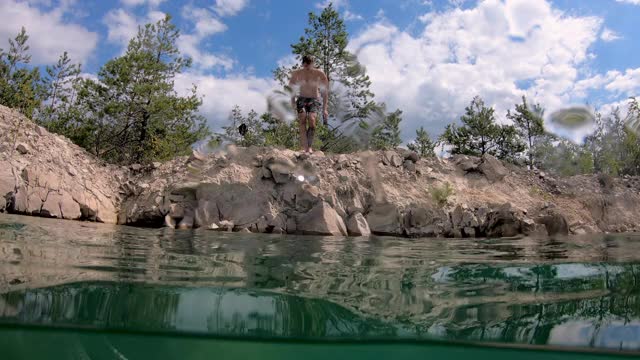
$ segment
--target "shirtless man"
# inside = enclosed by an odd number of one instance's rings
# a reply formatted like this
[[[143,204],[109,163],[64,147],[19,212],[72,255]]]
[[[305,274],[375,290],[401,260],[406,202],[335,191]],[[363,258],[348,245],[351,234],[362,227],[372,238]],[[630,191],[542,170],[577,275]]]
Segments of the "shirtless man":
[[[301,147],[306,152],[312,152],[312,146],[315,132],[317,113],[320,107],[320,102],[319,98],[321,92],[323,99],[323,113],[325,126],[327,124],[328,112],[327,108],[328,104],[329,88],[329,84],[327,76],[320,70],[314,67],[314,61],[311,56],[305,55],[302,59],[302,68],[294,71],[290,77],[289,87],[293,89],[293,95],[291,99],[292,107],[296,109],[298,114]]]

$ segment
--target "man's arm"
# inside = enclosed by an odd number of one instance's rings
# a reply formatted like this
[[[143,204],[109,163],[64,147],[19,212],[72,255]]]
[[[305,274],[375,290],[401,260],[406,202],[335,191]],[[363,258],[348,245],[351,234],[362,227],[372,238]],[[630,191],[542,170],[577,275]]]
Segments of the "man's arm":
[[[293,90],[294,85],[297,81],[296,76],[296,72],[292,71],[288,86],[289,87],[289,91],[291,91],[291,103],[292,109],[295,113],[296,110],[295,93]]]
[[[328,78],[326,74],[322,73],[322,79],[324,87],[323,96],[323,121],[324,125],[328,125],[328,111],[329,89],[329,83]]]

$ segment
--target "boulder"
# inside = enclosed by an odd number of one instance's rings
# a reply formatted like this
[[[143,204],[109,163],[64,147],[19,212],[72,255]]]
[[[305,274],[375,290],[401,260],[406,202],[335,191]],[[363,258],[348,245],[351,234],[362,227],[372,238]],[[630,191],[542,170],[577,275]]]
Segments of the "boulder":
[[[22,143],[21,143],[16,146],[16,149],[20,154],[24,155],[29,153],[29,148],[26,144]]]
[[[356,212],[350,216],[346,224],[348,234],[352,236],[369,236],[371,233],[369,226],[364,216],[360,212]]]
[[[555,211],[548,211],[547,213],[539,216],[536,220],[537,224],[542,224],[544,225],[549,236],[560,235],[569,235],[569,227],[567,221],[563,215]]]
[[[478,170],[483,173],[488,180],[492,182],[499,181],[501,180],[509,173],[506,167],[503,166],[502,162],[493,156],[488,154],[484,154],[482,158],[480,165],[478,166]]]
[[[416,173],[416,163],[409,160],[405,160],[403,164],[405,169],[410,172]]]
[[[479,171],[478,168],[480,164],[480,159],[464,155],[455,155],[451,158],[455,165],[466,173],[471,172]]]
[[[516,210],[511,207],[508,203],[495,210],[488,213],[486,222],[484,225],[484,231],[487,237],[511,237],[520,234],[522,228],[521,219],[518,215]]]
[[[347,230],[343,220],[330,205],[323,201],[319,203],[308,212],[299,216],[297,220],[297,231],[304,234],[323,235],[332,235],[336,236],[343,235],[347,235]]]
[[[404,154],[404,160],[406,161],[408,160],[414,163],[417,163],[419,159],[419,155],[416,152],[412,151],[406,151]]]
[[[386,235],[398,235],[402,234],[402,226],[400,213],[395,205],[391,203],[382,203],[373,205],[369,212],[366,216],[366,220],[369,225],[370,229],[373,234]]]

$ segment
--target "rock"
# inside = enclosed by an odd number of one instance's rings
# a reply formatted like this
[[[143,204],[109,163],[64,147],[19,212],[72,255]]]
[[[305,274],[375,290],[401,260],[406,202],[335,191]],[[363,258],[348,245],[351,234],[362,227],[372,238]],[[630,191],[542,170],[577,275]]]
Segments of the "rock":
[[[143,168],[141,164],[133,164],[129,166],[130,170],[135,171],[133,172],[138,172],[142,170],[142,168]]]
[[[410,172],[416,172],[416,166],[415,162],[414,162],[410,160],[405,160],[403,165],[406,170]]]
[[[206,227],[209,230],[218,230],[219,228],[218,224],[212,223],[210,224]]]
[[[24,155],[29,153],[29,149],[27,145],[23,143],[21,143],[16,146],[16,150],[21,154]]]
[[[241,228],[238,232],[247,234],[251,234],[252,233],[250,229],[246,228]]]
[[[403,159],[395,152],[393,151],[385,151],[382,157],[382,161],[384,165],[388,165],[396,167],[400,167],[403,163]]]
[[[35,131],[38,136],[44,136],[46,134],[46,130],[40,126],[35,125]]]
[[[371,233],[369,226],[364,216],[360,212],[356,212],[350,216],[346,224],[348,234],[352,236],[369,236]]]
[[[569,227],[567,222],[564,216],[559,213],[555,211],[548,211],[547,213],[540,216],[536,219],[536,222],[544,225],[546,229],[549,236],[560,235],[569,235]]]
[[[482,158],[482,160],[478,168],[485,176],[489,181],[493,182],[502,180],[508,173],[508,170],[503,166],[502,162],[493,156],[486,153]]]
[[[464,155],[453,155],[452,160],[456,165],[456,166],[462,170],[466,173],[478,171],[478,167],[480,164],[480,159]]]
[[[271,169],[270,171],[267,167],[263,167],[261,170],[261,175],[262,179],[271,179],[272,177]]]
[[[487,216],[487,220],[484,226],[486,236],[491,237],[511,237],[521,233],[521,220],[514,209],[507,203],[502,206],[498,209],[490,212]]]
[[[297,231],[298,231],[304,234],[323,235],[335,235],[333,236],[347,235],[347,230],[343,220],[331,206],[325,202],[320,202],[308,212],[298,217],[297,222]]]
[[[159,162],[153,162],[152,165],[152,169],[158,169],[160,168],[162,164]]]
[[[188,208],[184,209],[184,216],[178,225],[178,229],[190,229],[194,226],[193,225],[195,222],[193,210],[191,208]]]
[[[206,160],[206,159],[205,155],[198,151],[194,149],[191,154],[187,161],[187,163],[190,163],[195,161],[199,161],[201,162]]]
[[[170,205],[169,215],[173,218],[176,219],[180,219],[184,217],[185,216],[185,212],[184,208],[181,204],[175,203],[174,203]]]
[[[402,234],[400,216],[398,209],[394,204],[389,203],[375,204],[366,216],[366,220],[369,225],[370,229],[373,234],[386,235],[398,235]]]
[[[417,163],[419,159],[419,155],[416,152],[412,151],[406,151],[404,154],[404,160],[406,161],[408,160],[414,163]]]
[[[172,217],[168,214],[167,214],[164,219],[164,225],[165,227],[174,228],[176,227],[176,223],[173,217]]]
[[[233,231],[234,225],[235,224],[231,221],[227,220],[223,220],[219,222],[219,227],[223,230],[229,232]]]
[[[545,226],[542,224],[535,223],[532,219],[527,218],[522,221],[522,233],[525,235],[535,237],[544,237],[549,236]]]
[[[464,227],[462,230],[462,236],[464,237],[475,238],[476,236],[476,229],[473,227]]]

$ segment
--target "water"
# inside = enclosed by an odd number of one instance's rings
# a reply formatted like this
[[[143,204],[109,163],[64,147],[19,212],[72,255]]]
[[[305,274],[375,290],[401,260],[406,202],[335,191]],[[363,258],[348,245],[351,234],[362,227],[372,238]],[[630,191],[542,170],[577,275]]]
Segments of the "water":
[[[578,353],[549,352],[543,356],[570,358],[593,355],[593,351],[610,355],[640,352],[640,235],[613,235],[559,239],[429,239],[304,237],[226,233],[198,230],[145,229],[4,215],[0,213],[0,348],[11,358],[46,357],[87,359],[196,358],[223,352],[230,357],[245,358],[259,354],[261,358],[312,357],[406,357],[429,356],[453,358],[467,355],[496,358],[533,358],[540,355],[530,349],[572,350]]]

